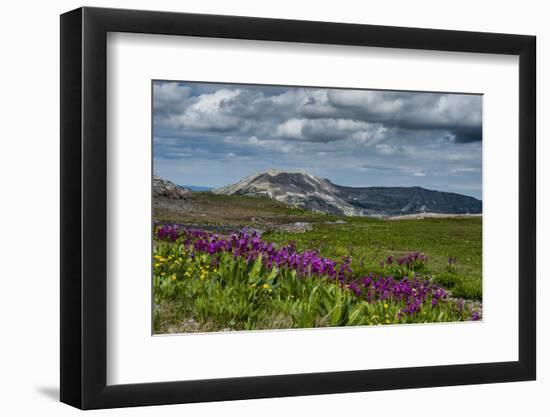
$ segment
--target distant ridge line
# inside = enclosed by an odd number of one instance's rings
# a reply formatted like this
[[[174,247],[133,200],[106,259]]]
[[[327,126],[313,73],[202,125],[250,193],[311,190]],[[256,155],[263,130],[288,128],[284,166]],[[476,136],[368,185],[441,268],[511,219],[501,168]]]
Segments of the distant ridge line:
[[[324,213],[351,216],[395,216],[424,213],[441,214],[482,214],[482,202],[474,197],[452,192],[446,192],[427,189],[419,186],[405,187],[357,187],[336,185],[327,179],[315,176],[303,171],[286,171],[275,169],[271,169],[248,176],[238,182],[210,190],[215,194],[259,196],[272,198],[290,205]]]

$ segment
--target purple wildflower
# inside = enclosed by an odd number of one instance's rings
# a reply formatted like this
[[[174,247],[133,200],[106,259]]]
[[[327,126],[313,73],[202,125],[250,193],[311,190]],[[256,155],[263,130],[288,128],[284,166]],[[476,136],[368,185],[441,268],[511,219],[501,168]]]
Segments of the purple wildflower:
[[[409,274],[397,279],[390,275],[377,275],[372,273],[359,277],[355,274],[351,265],[352,261],[351,257],[342,257],[339,262],[321,256],[317,250],[298,251],[295,242],[291,242],[286,245],[278,247],[272,243],[263,241],[260,235],[254,230],[244,229],[227,237],[201,230],[189,229],[176,225],[156,225],[155,230],[156,239],[182,244],[189,252],[192,259],[196,254],[204,253],[212,256],[212,265],[219,261],[219,256],[225,253],[233,255],[235,259],[240,257],[251,263],[260,256],[266,268],[293,269],[299,278],[327,278],[335,280],[343,287],[347,288],[356,296],[369,302],[382,301],[390,301],[405,306],[398,312],[398,317],[417,314],[423,306],[436,306],[448,298],[447,291],[430,280],[417,276],[416,271],[422,269],[428,258],[422,252],[411,252],[405,257],[396,259],[398,265],[406,265]],[[396,261],[390,254],[386,259],[386,264],[391,265]],[[478,320],[481,315],[475,311],[472,315],[472,320]],[[456,306],[460,312],[464,309],[463,304],[459,301]]]

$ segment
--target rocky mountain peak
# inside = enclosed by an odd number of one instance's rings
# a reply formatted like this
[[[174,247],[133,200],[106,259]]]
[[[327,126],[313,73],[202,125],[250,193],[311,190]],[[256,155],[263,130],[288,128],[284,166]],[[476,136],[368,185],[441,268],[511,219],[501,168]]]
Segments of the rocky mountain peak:
[[[217,194],[259,196],[269,197],[293,206],[331,214],[353,216],[391,216],[421,213],[461,214],[479,214],[483,210],[481,201],[469,196],[426,189],[421,187],[353,187],[336,185],[327,179],[322,178],[303,172],[293,172],[271,169],[245,178],[238,182],[211,191]]]
[[[192,191],[184,187],[178,185],[168,180],[161,178],[157,176],[153,176],[153,196],[157,197],[161,196],[166,197],[173,199],[185,199]]]

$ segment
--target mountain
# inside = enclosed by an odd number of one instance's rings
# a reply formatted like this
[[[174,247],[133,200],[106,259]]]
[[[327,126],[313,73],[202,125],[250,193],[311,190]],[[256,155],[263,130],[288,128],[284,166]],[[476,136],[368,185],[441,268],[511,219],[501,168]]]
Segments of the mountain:
[[[174,199],[184,199],[192,192],[189,189],[178,185],[168,180],[155,176],[153,176],[153,196],[156,197],[162,196],[167,197]]]
[[[299,172],[288,172],[276,170],[270,170],[246,178],[234,184],[211,190],[215,193],[229,195],[266,196],[288,204],[294,206],[330,214],[353,216],[391,216],[424,213],[463,214],[478,214],[482,212],[482,202],[472,197],[459,194],[430,190],[420,187],[353,187],[337,185],[328,180],[305,173]]]

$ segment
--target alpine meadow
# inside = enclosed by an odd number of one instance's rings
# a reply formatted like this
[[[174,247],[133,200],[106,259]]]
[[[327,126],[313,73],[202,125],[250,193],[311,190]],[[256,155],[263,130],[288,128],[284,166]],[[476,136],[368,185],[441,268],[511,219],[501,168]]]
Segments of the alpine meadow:
[[[482,95],[470,94],[236,84],[154,80],[153,85],[153,175],[152,182],[153,216],[152,274],[153,286],[153,334],[221,332],[256,330],[482,321]]]

